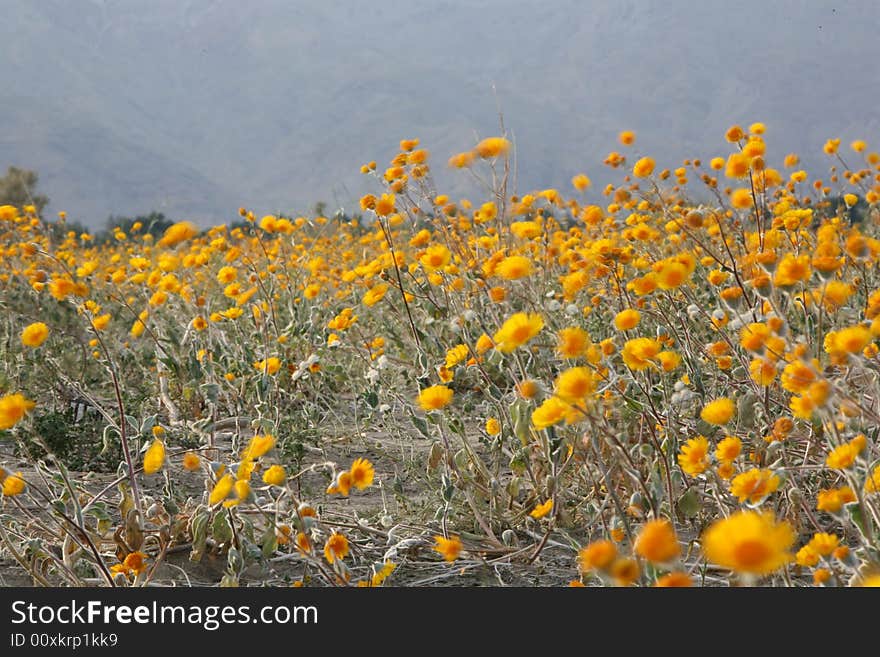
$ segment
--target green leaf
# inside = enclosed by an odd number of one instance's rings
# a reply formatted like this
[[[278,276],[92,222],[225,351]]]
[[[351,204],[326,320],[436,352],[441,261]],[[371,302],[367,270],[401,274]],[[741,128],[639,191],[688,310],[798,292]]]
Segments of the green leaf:
[[[427,423],[425,419],[415,415],[416,414],[411,414],[410,417],[411,421],[414,426],[421,434],[427,438],[429,438],[430,434]]]
[[[244,568],[245,564],[244,559],[240,552],[235,547],[229,549],[227,557],[227,561],[230,573],[240,573]]]
[[[756,415],[756,404],[758,400],[757,396],[752,392],[746,392],[737,398],[737,412],[736,416],[740,425],[749,428],[755,427]]]
[[[218,384],[214,383],[205,383],[200,386],[203,395],[208,402],[214,405],[216,405],[218,401],[220,388]]]
[[[214,518],[212,525],[211,532],[212,537],[219,543],[224,543],[230,541],[233,536],[232,529],[228,521],[226,513],[218,513]]]
[[[691,487],[679,500],[677,506],[679,511],[687,518],[693,518],[698,515],[701,507],[700,503],[700,499],[695,487]]]
[[[86,515],[90,515],[94,517],[99,520],[108,520],[108,521],[112,519],[104,504],[99,502],[90,507],[86,512]]]
[[[259,432],[273,434],[273,435],[277,433],[275,423],[269,418],[264,417],[254,421],[254,428],[255,432]]]
[[[102,449],[99,455],[103,456],[112,446],[111,437],[114,433],[118,435],[118,433],[114,427],[110,425],[106,425],[103,432],[102,445]]]
[[[142,421],[140,431],[141,433],[145,434],[151,431],[153,427],[157,424],[157,420],[158,416],[154,414],[147,417]]]
[[[441,494],[444,501],[448,503],[451,502],[454,492],[454,486],[452,482],[447,475],[444,474],[441,478]]]
[[[375,391],[368,391],[364,396],[365,401],[370,407],[374,409],[378,407],[379,400],[377,395]]]
[[[528,403],[524,400],[516,400],[510,407],[510,413],[513,420],[513,425],[514,433],[524,447],[528,443],[530,428],[530,419],[528,409]]]
[[[504,393],[494,382],[490,382],[487,387],[487,391],[490,398],[499,401],[504,397]]]
[[[857,504],[849,504],[845,506],[853,523],[857,525],[863,534],[865,530],[865,521],[860,506]]]
[[[127,425],[127,429],[131,434],[135,434],[139,433],[139,424],[136,418],[130,415],[125,415],[125,420]]]
[[[427,357],[424,352],[420,351],[418,355],[418,364],[421,371],[420,377],[423,378],[429,375],[429,365]]]
[[[199,562],[205,551],[207,538],[208,522],[210,518],[210,513],[206,508],[201,507],[194,516],[192,522],[192,549],[190,555],[190,560],[194,562]]]
[[[267,559],[272,556],[277,548],[277,538],[273,527],[269,527],[265,532],[262,539],[262,548],[261,552],[263,557]]]
[[[220,582],[219,586],[222,588],[237,588],[239,585],[239,580],[236,575],[227,573],[223,577]]]

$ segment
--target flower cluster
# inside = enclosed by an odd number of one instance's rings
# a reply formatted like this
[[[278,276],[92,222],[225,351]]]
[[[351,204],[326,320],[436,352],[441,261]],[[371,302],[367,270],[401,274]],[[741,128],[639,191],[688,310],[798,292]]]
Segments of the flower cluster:
[[[429,152],[408,138],[384,169],[372,161],[361,168],[377,189],[361,199],[359,216],[261,216],[240,208],[238,224],[201,229],[185,221],[154,235],[139,223],[104,240],[37,216],[34,208],[0,207],[0,303],[5,309],[4,342],[13,352],[0,369],[0,431],[21,439],[62,394],[90,400],[110,446],[119,444],[122,518],[88,527],[101,543],[120,545],[110,576],[134,581],[155,575],[149,564],[175,541],[192,543],[195,561],[209,548],[228,555],[227,585],[244,575],[246,555],[288,552],[328,583],[349,583],[361,568],[360,586],[381,585],[396,569],[383,552],[370,562],[365,552],[414,531],[410,545],[432,544],[438,561],[493,554],[530,559],[581,541],[571,562],[579,584],[679,586],[745,583],[840,585],[871,582],[880,538],[880,340],[880,156],[860,141],[827,143],[828,177],[810,177],[794,154],[774,155],[763,123],[727,129],[722,153],[664,168],[625,130],[603,164],[617,181],[599,189],[581,172],[568,189],[510,190],[513,144],[505,135],[489,137],[447,160],[488,188],[489,195],[475,202],[436,192]],[[204,488],[185,507],[141,490],[163,476],[167,486],[188,476]],[[3,472],[3,505],[12,508],[18,495],[35,494],[28,475]],[[388,470],[358,455],[326,456],[341,447],[378,450]],[[392,514],[412,511],[414,498],[432,509],[396,525]],[[370,487],[388,474],[380,499]],[[89,510],[101,501],[82,494]]]

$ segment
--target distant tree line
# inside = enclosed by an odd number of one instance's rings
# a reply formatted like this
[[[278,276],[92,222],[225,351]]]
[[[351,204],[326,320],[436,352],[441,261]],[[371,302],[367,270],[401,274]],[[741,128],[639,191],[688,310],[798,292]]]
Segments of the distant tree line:
[[[137,233],[141,235],[150,234],[158,239],[174,222],[162,213],[154,211],[147,214],[129,218],[110,215],[101,230],[91,231],[77,221],[57,221],[49,224],[53,237],[61,240],[70,231],[92,234],[95,242],[102,243],[113,241],[119,230],[129,236],[135,224],[140,224]],[[37,172],[9,165],[5,175],[0,177],[0,205],[13,205],[17,207],[32,206],[40,216],[50,199],[36,190],[39,178]],[[817,222],[823,217],[846,213],[847,208],[843,195],[833,195],[823,199],[817,204]],[[849,209],[850,223],[859,224],[864,222],[870,209],[864,198],[859,197],[858,202]],[[341,223],[357,222],[362,225],[363,217],[359,214],[349,214],[340,210],[331,219]],[[252,229],[252,224],[243,218],[227,223],[230,229],[240,228],[246,232]],[[322,201],[313,206],[313,217],[324,216],[328,205]],[[557,218],[564,225],[577,222],[574,217],[561,216]]]
[[[9,165],[6,175],[0,178],[0,205],[12,205],[20,208],[29,205],[35,206],[38,215],[49,202],[48,197],[37,193],[36,188],[38,181],[38,174],[33,171]]]
[[[157,238],[162,236],[165,230],[175,223],[160,212],[153,211],[145,215],[139,215],[133,218],[117,217],[111,214],[106,221],[104,228],[95,235],[96,241],[108,241],[114,239],[115,232],[120,231],[128,235],[132,234],[135,224],[140,224],[137,231],[138,235],[150,234]]]

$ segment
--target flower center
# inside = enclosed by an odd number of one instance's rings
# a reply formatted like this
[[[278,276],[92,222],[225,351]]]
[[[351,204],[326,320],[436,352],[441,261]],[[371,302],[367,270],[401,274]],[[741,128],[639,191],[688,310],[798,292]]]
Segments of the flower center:
[[[530,330],[528,325],[522,325],[516,327],[512,332],[512,336],[514,339],[514,341],[521,343],[526,341],[529,337]]]
[[[739,565],[745,568],[755,568],[761,565],[771,556],[771,552],[765,542],[755,539],[738,542],[733,551],[735,559]]]

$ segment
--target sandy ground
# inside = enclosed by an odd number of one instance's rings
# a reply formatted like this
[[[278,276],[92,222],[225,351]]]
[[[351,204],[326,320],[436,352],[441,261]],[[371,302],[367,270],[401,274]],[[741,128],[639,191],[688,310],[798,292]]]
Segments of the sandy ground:
[[[345,469],[354,458],[363,457],[373,462],[376,472],[376,483],[365,491],[355,491],[347,498],[327,495],[325,491],[329,481],[329,471],[319,467],[298,478],[297,493],[303,501],[318,507],[322,519],[343,523],[342,529],[352,539],[352,581],[368,578],[374,565],[381,564],[387,556],[399,566],[387,583],[392,586],[530,586],[565,585],[576,573],[571,550],[561,546],[548,545],[534,563],[511,563],[503,555],[470,553],[465,555],[453,567],[442,561],[432,549],[432,535],[440,529],[432,513],[439,506],[428,486],[422,466],[431,442],[419,436],[408,437],[406,445],[377,433],[365,436],[326,441],[321,449],[312,447],[305,453],[304,468],[330,461]],[[209,550],[198,564],[190,561],[188,545],[172,549],[156,574],[155,583],[162,585],[215,586],[222,577],[226,567],[226,555]],[[271,559],[247,568],[240,581],[241,586],[285,586],[304,577],[303,561],[289,554],[277,552]],[[204,474],[187,472],[172,464],[175,491],[180,499],[200,500],[205,494]],[[31,577],[11,558],[5,557],[0,560],[0,586],[32,586]],[[87,490],[93,493],[103,488],[116,477],[111,473],[70,472],[73,481],[84,482]],[[14,459],[8,445],[1,448],[0,458],[9,470],[21,471],[27,479],[36,479],[34,470],[26,462]],[[147,494],[160,495],[164,480],[159,474],[149,477],[140,474],[139,481]],[[381,531],[390,530],[390,536],[345,528],[359,520]],[[114,487],[107,496],[114,513],[120,495]],[[7,501],[1,512],[20,518],[22,514]],[[324,585],[319,578],[311,578],[308,583]],[[112,552],[112,542],[104,547]],[[32,511],[42,511],[33,504]]]

